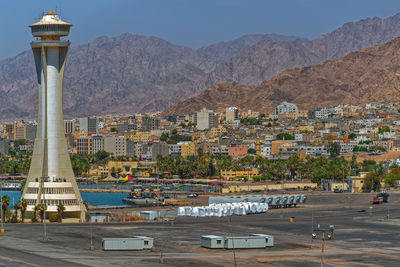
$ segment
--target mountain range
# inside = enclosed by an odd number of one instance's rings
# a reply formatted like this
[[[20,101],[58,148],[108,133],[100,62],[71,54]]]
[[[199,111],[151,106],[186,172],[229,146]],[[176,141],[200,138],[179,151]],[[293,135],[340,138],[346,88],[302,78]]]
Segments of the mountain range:
[[[350,53],[343,57],[326,61],[320,64],[309,67],[301,67],[288,70],[256,86],[242,84],[235,82],[225,82],[217,84],[195,97],[188,99],[169,108],[164,114],[190,114],[204,107],[218,111],[224,111],[226,107],[235,106],[244,111],[251,110],[258,111],[263,113],[272,112],[275,106],[284,100],[298,105],[300,109],[307,110],[314,108],[343,104],[378,102],[391,102],[400,100],[400,37],[389,42]]]
[[[176,45],[159,38],[129,34],[125,34],[112,38],[103,36],[85,45],[73,47],[69,54],[65,73],[63,101],[64,105],[64,113],[68,116],[80,116],[100,114],[159,111],[188,98],[209,93],[217,88],[243,88],[243,93],[271,82],[264,80],[280,78],[279,73],[292,68],[315,65],[330,59],[337,58],[351,52],[387,42],[400,35],[400,14],[384,19],[371,18],[352,23],[348,23],[328,34],[323,35],[313,40],[289,36],[270,34],[247,35],[232,41],[214,44],[195,50],[187,47]],[[35,118],[37,110],[37,95],[36,80],[32,53],[28,51],[0,62],[0,119]],[[275,84],[273,88],[274,94],[270,92],[268,97],[273,97],[276,101],[287,100],[288,92]],[[174,106],[169,111],[180,112],[185,109]],[[297,85],[293,84],[291,90],[296,91]],[[357,98],[346,97],[357,102]],[[233,91],[229,97],[234,98]],[[312,101],[313,98],[302,100]],[[297,102],[301,107],[303,103]]]

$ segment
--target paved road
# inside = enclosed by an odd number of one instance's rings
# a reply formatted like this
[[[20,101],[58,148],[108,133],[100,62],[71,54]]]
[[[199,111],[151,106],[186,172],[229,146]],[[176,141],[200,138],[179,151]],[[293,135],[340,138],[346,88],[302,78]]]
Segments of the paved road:
[[[275,247],[262,250],[234,250],[238,266],[320,266],[321,240],[311,241],[311,221],[322,226],[331,224],[335,225],[335,239],[326,241],[325,260],[326,266],[397,266],[400,259],[400,234],[398,230],[400,225],[400,194],[391,194],[390,203],[369,208],[372,195],[322,194],[309,197],[309,203],[298,208],[269,211],[265,214],[242,216],[234,216],[230,218],[198,218],[178,217],[173,224],[152,222],[108,224],[48,224],[49,241],[43,242],[43,227],[39,224],[6,224],[6,233],[0,235],[0,265],[11,266],[180,266],[233,266],[233,251],[223,250],[208,250],[200,247],[200,236],[206,234],[229,235],[246,235],[250,233],[266,233],[275,235]],[[100,250],[102,237],[129,237],[134,235],[146,235],[155,238],[155,247],[153,251],[126,252],[105,252]],[[88,251],[92,234],[96,251]],[[385,219],[389,208],[390,220]],[[294,223],[289,222],[289,217],[294,217]],[[161,257],[164,263],[159,263]]]

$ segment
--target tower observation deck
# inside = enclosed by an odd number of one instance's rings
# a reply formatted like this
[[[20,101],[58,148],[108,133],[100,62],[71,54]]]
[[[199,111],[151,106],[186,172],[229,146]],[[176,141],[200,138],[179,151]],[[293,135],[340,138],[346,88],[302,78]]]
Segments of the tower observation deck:
[[[28,203],[27,211],[32,213],[39,204],[45,204],[47,208],[47,214],[57,212],[57,207],[60,203],[64,205],[66,216],[84,219],[85,209],[75,180],[64,134],[64,129],[62,103],[63,76],[70,42],[60,38],[68,35],[72,25],[63,21],[54,12],[50,11],[38,21],[30,26],[33,36],[39,38],[31,42],[36,68],[39,99],[38,124],[31,165],[25,187],[22,196]]]

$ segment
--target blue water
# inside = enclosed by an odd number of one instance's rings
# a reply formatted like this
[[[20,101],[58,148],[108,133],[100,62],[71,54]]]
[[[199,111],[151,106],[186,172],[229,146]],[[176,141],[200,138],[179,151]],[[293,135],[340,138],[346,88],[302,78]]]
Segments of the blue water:
[[[199,191],[214,192],[216,188],[210,187],[191,185],[185,185],[177,187],[170,185],[166,186],[160,185],[160,188],[164,190],[177,191]],[[78,186],[79,188],[88,189],[132,189],[133,185],[129,184],[130,185],[106,184],[79,184]],[[148,189],[152,188],[152,186],[147,184],[143,184],[141,188],[144,189]],[[157,186],[153,186],[153,188],[155,187]]]
[[[81,194],[83,201],[87,201],[92,205],[96,206],[105,205],[118,206],[125,205],[127,205],[122,202],[122,199],[127,197],[129,195],[126,193],[97,193],[81,192]],[[19,201],[21,196],[21,192],[19,191],[9,191],[3,190],[3,195],[8,195],[10,198],[10,203],[9,207],[11,208]]]

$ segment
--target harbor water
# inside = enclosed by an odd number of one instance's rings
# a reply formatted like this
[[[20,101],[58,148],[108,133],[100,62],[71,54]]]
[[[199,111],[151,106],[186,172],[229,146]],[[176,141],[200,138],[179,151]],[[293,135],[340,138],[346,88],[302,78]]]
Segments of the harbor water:
[[[81,192],[81,194],[83,201],[87,201],[91,204],[89,205],[100,206],[106,205],[109,206],[118,206],[127,205],[122,202],[123,199],[127,197],[128,193],[95,193]],[[14,205],[15,204],[20,200],[21,196],[21,192],[19,191],[15,191],[3,190],[3,195],[8,195],[10,199],[10,202],[9,207],[12,209]]]

